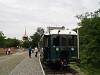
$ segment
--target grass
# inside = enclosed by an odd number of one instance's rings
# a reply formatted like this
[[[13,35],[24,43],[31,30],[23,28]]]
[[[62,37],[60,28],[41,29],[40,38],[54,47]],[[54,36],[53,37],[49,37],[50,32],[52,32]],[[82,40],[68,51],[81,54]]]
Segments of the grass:
[[[79,67],[75,64],[70,64],[70,66],[74,69],[79,72],[79,75],[100,75],[100,69],[98,69],[100,68],[96,69],[92,67],[87,66],[89,65],[85,65],[85,68]]]
[[[81,70],[80,67],[79,67],[74,63],[75,64],[70,64],[70,66],[74,69],[79,72],[79,75],[87,75],[85,71]]]

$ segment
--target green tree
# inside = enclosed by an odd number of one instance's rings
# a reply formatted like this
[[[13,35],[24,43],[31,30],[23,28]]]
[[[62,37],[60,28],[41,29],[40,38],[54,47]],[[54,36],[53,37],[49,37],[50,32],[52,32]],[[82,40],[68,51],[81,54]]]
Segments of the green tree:
[[[40,41],[41,36],[36,32],[32,37],[31,35],[32,43],[33,48],[37,46],[38,46],[38,42]]]
[[[29,48],[30,44],[30,41],[24,41],[22,46],[24,47],[22,48]]]
[[[39,43],[40,39],[44,33],[44,29],[40,27],[38,27],[36,32],[34,32],[36,33],[32,35],[34,36],[30,36],[32,40],[31,44],[33,48],[37,46],[38,46],[38,41]]]
[[[80,41],[80,45],[81,59],[81,64],[84,65],[84,69],[85,68],[90,72],[92,73],[90,74],[96,75],[98,74],[94,74],[97,72],[93,72],[97,69],[99,69],[99,71],[100,71],[99,67],[100,69],[100,63],[99,65],[100,61],[100,9],[94,12],[95,13],[89,12],[91,13],[85,13],[85,15],[79,15],[76,17],[82,21],[79,23],[80,29],[79,27]]]
[[[16,46],[20,45],[20,41],[14,38],[15,39],[8,38],[6,39],[2,31],[0,31],[0,47],[18,47]]]
[[[44,33],[44,29],[40,27],[37,28],[37,32],[41,37]]]
[[[0,31],[0,47],[4,47],[4,43],[5,37],[2,31]]]
[[[16,47],[20,45],[20,41],[16,39],[7,38],[7,40],[6,38],[4,42],[5,44],[4,43],[5,47]]]

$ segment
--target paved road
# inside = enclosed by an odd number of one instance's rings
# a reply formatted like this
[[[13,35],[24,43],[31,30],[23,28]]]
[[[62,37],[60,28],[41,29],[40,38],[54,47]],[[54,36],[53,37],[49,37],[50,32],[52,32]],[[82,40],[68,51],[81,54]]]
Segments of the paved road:
[[[17,52],[11,55],[8,55],[0,56],[0,75],[9,75],[9,74],[21,61],[28,56],[28,55],[27,51],[21,52],[22,51],[18,52]]]

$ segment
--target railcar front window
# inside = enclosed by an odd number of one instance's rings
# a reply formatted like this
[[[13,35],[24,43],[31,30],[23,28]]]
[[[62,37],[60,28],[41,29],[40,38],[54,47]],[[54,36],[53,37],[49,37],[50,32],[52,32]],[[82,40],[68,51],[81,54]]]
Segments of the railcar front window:
[[[71,35],[69,37],[69,43],[68,41],[69,45],[70,46],[74,46],[74,37],[75,36]]]
[[[62,44],[60,45],[65,46],[66,46],[66,37],[62,37],[61,41],[62,39]]]
[[[56,36],[58,37],[53,38],[53,45],[56,46],[60,46],[60,36]]]

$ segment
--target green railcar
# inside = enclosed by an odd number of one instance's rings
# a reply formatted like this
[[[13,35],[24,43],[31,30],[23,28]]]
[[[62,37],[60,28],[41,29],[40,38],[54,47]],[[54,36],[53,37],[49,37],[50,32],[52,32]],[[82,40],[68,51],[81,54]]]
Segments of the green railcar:
[[[50,31],[49,32],[44,34],[41,40],[42,46],[41,55],[41,59],[45,62],[55,64],[53,63],[58,63],[64,65],[66,65],[72,62],[78,62],[80,61],[79,57],[78,42],[78,35],[75,31],[63,29],[54,29]]]

